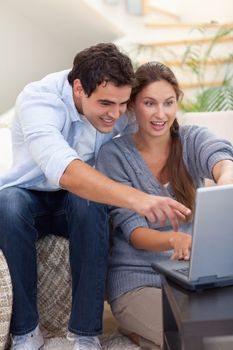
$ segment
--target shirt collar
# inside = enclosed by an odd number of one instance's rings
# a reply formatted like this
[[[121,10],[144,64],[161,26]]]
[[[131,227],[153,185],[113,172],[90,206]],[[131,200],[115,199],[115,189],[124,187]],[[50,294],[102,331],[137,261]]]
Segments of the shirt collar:
[[[66,75],[66,77],[63,88],[62,94],[62,98],[64,99],[71,109],[70,117],[72,121],[73,122],[82,121],[82,119],[74,103],[73,96],[73,91],[72,87],[69,82]]]

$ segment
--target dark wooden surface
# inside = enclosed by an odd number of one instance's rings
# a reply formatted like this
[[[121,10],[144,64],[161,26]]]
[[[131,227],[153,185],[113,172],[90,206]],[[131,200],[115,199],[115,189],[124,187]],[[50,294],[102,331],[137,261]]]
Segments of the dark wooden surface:
[[[229,287],[211,289],[203,291],[191,292],[181,288],[173,283],[162,277],[163,309],[164,335],[164,350],[176,350],[180,349],[184,350],[199,350],[203,349],[203,337],[233,335],[233,286]]]

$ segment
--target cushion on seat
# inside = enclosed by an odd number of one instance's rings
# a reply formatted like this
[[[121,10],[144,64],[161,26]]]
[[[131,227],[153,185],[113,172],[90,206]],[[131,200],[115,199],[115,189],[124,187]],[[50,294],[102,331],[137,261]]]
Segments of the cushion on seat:
[[[41,329],[45,337],[61,337],[67,335],[67,327],[70,314],[71,304],[71,277],[69,261],[69,242],[66,238],[49,235],[38,241],[37,246],[38,270],[38,305]],[[12,309],[12,288],[10,275],[5,258],[0,249],[0,350],[4,350],[9,342],[9,332]]]
[[[70,314],[71,304],[71,277],[69,261],[69,242],[66,238],[50,235],[38,241],[37,245],[38,267],[38,304],[40,319],[40,323],[41,329],[45,337],[65,336],[67,333],[67,327]]]

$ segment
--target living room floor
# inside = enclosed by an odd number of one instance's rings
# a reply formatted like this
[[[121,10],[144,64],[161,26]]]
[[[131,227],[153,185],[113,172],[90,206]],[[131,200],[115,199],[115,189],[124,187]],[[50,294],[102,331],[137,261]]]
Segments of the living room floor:
[[[111,335],[106,337],[105,336],[101,339],[102,349],[105,350],[137,350],[141,349],[141,348],[135,345],[127,338],[123,336],[118,333],[115,333]],[[46,339],[44,350],[72,350],[72,346],[69,341],[63,338],[55,338],[51,339]]]
[[[141,349],[141,348],[132,343],[128,338],[120,334],[117,330],[118,326],[117,322],[112,315],[109,305],[105,303],[103,323],[104,327],[103,332],[103,336],[101,336],[101,343],[104,350],[137,350]],[[45,340],[45,350],[72,350],[72,346],[69,341],[64,338],[53,338]]]
[[[103,336],[100,338],[103,350],[136,350],[142,349],[134,344],[126,337],[120,334],[117,329],[119,325],[112,315],[109,305],[105,303],[104,309],[104,313],[103,326],[104,324]],[[45,340],[45,350],[71,350],[72,347],[69,341],[64,338],[54,338]]]

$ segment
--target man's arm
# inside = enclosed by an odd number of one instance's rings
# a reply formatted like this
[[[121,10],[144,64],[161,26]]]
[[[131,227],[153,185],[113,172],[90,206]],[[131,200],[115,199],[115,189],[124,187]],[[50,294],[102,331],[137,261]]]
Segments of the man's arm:
[[[233,184],[233,162],[230,160],[223,160],[216,163],[216,164],[213,168],[213,175],[215,182],[219,185]]]
[[[64,173],[60,179],[60,186],[65,189],[81,197],[94,201],[119,207],[130,209],[147,218],[151,222],[159,221],[163,225],[167,217],[170,221],[174,230],[178,230],[178,220],[183,219],[190,214],[190,210],[180,203],[170,198],[150,195],[142,192],[136,189],[117,182],[112,180],[82,161],[78,160],[73,160],[67,167]]]

